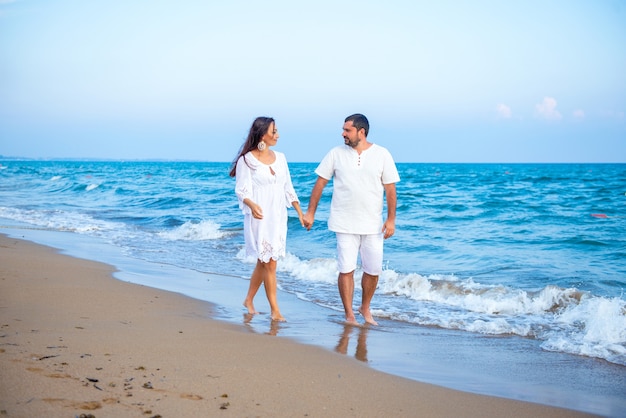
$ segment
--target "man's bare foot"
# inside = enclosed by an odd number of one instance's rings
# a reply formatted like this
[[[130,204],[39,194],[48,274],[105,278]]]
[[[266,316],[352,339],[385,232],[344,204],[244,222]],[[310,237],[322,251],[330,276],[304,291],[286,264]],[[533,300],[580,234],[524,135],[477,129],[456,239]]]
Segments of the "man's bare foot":
[[[367,310],[366,310],[362,308],[359,308],[359,312],[364,318],[366,323],[377,326],[378,325],[379,325],[373,318],[368,308]]]
[[[253,303],[251,302],[244,301],[243,304],[244,307],[248,310],[248,314],[253,314],[251,315],[258,314],[259,314],[259,312],[255,310]]]
[[[353,315],[351,316],[347,316],[346,315],[345,324],[355,326],[360,326],[355,317]]]

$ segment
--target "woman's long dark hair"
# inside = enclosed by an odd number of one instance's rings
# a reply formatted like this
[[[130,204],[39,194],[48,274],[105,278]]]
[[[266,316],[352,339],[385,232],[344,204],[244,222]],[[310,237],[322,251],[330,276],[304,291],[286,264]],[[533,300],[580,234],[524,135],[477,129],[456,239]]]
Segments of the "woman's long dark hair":
[[[232,162],[229,175],[232,177],[236,177],[236,169],[237,161],[248,152],[256,148],[264,135],[268,130],[271,124],[276,122],[270,117],[257,117],[252,124],[246,140],[242,146],[237,156]]]

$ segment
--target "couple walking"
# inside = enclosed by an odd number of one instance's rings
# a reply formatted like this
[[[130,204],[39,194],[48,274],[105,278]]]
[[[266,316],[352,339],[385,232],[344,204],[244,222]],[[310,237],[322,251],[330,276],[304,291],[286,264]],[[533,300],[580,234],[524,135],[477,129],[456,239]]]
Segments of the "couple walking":
[[[256,118],[250,129],[248,136],[231,168],[230,175],[236,178],[236,193],[244,218],[245,253],[258,259],[251,277],[247,295],[243,303],[249,314],[257,314],[252,300],[263,283],[270,306],[272,320],[285,321],[278,306],[276,274],[277,260],[286,253],[287,207],[296,209],[301,224],[309,231],[312,227],[316,210],[324,188],[333,178],[333,190],[328,227],[337,237],[338,286],[345,313],[346,324],[358,325],[353,308],[354,272],[360,255],[363,274],[361,281],[362,299],[358,312],[364,317],[366,323],[377,325],[370,311],[370,303],[375,292],[383,263],[383,241],[395,233],[396,201],[395,183],[400,180],[393,158],[387,149],[368,141],[369,122],[363,114],[354,114],[346,118],[343,127],[344,145],[335,147],[329,151],[315,170],[318,177],[311,194],[307,211],[303,213],[293,185],[284,154],[270,149],[276,145],[279,136],[274,119],[265,117]],[[383,196],[387,204],[387,218],[383,221]]]

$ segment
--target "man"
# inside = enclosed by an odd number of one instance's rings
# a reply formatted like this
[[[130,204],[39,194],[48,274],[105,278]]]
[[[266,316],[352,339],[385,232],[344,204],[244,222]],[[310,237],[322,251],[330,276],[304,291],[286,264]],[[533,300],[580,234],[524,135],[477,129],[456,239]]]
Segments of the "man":
[[[396,190],[395,185],[400,179],[393,158],[387,149],[367,141],[369,123],[366,117],[360,113],[346,117],[343,129],[344,146],[334,147],[324,158],[314,172],[319,176],[312,191],[304,221],[307,231],[313,226],[315,212],[324,188],[330,179],[334,177],[330,214],[328,222],[329,229],[337,234],[337,254],[339,275],[338,286],[345,312],[345,319],[348,324],[358,325],[352,306],[354,290],[354,272],[357,266],[357,258],[360,253],[363,273],[361,282],[362,290],[362,301],[358,310],[368,324],[377,325],[370,311],[370,304],[378,283],[378,277],[382,272],[384,239],[391,237],[395,231],[396,203]],[[386,197],[387,205],[387,218],[383,223],[383,193]]]

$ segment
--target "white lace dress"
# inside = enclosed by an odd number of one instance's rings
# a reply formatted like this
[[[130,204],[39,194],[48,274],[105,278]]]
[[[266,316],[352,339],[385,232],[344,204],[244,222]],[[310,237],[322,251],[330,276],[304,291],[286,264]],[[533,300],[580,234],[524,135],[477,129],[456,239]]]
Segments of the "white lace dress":
[[[299,201],[293,186],[285,155],[274,150],[276,157],[274,163],[267,165],[257,160],[250,152],[239,158],[236,168],[236,184],[235,189],[239,202],[239,206],[244,215],[244,230],[245,246],[247,255],[255,257],[263,262],[267,262],[271,259],[276,260],[286,254],[287,217],[287,208],[292,207],[292,202]],[[255,219],[252,215],[250,208],[242,202],[246,197],[260,206],[263,212],[263,219]]]

